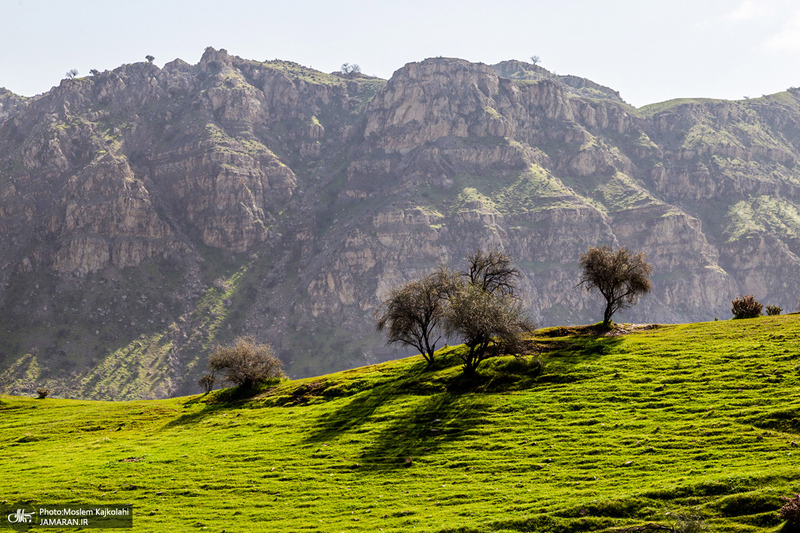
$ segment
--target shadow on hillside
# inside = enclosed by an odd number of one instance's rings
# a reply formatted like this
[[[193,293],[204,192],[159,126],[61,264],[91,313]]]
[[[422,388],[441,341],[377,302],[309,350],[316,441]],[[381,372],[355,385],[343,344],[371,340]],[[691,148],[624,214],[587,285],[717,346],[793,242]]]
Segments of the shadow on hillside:
[[[380,386],[371,391],[357,395],[349,403],[318,418],[316,427],[303,441],[307,443],[325,442],[331,440],[344,433],[354,431],[365,423],[382,404],[386,402],[389,396],[393,396],[395,392],[386,389],[394,389],[394,387]]]
[[[170,429],[195,424],[216,412],[224,409],[216,406],[212,407],[207,406],[201,410],[182,415],[164,425],[161,429]]]
[[[260,389],[256,388],[234,387],[233,388],[221,389],[208,394],[204,394],[190,399],[182,404],[185,409],[197,405],[205,406],[200,410],[182,415],[164,425],[162,429],[168,429],[198,423],[207,417],[220,411],[239,407],[259,393]]]
[[[235,387],[187,400],[185,407],[202,404],[203,408],[183,415],[166,424],[165,429],[194,424],[219,411],[242,407],[255,398],[271,400],[270,406],[300,405],[314,401],[323,401],[352,396],[348,402],[327,411],[316,419],[315,427],[303,441],[308,444],[330,441],[345,433],[358,433],[363,425],[378,418],[375,413],[385,404],[400,404],[399,409],[405,407],[397,399],[402,397],[415,406],[402,416],[382,415],[391,420],[389,427],[381,432],[374,445],[364,451],[364,461],[381,465],[385,457],[397,458],[404,454],[419,453],[419,449],[432,448],[445,434],[461,431],[455,425],[434,439],[428,438],[439,431],[428,428],[430,420],[445,420],[453,409],[462,410],[470,404],[485,401],[475,393],[494,393],[509,390],[518,390],[552,382],[573,382],[584,378],[570,369],[578,363],[597,358],[612,352],[623,339],[598,335],[574,335],[573,331],[564,331],[565,336],[549,335],[531,344],[527,357],[492,357],[483,362],[474,376],[466,376],[460,369],[462,362],[455,351],[443,353],[430,366],[421,361],[402,373],[385,375],[377,381],[372,378],[359,378],[358,374],[343,380],[321,380],[317,382],[298,384],[294,389],[283,389],[277,394],[263,388],[247,390]],[[546,355],[547,365],[539,358],[534,355]],[[470,417],[464,416],[459,424],[466,424]],[[399,433],[413,438],[396,439]],[[421,396],[429,397],[423,401],[416,401]],[[433,442],[425,445],[408,443]]]
[[[563,357],[584,359],[589,358],[596,358],[610,353],[623,342],[623,336],[585,335],[562,336],[549,335],[545,337],[536,339],[539,353],[546,354],[550,357]]]
[[[400,396],[409,395],[426,391],[420,390],[420,381],[413,375],[412,377],[395,381],[380,385],[356,395],[346,404],[321,416],[317,420],[317,426],[305,440],[306,443],[324,442],[335,438],[343,433],[355,431],[369,420],[380,406]],[[435,392],[435,388],[426,392]]]
[[[456,355],[448,353],[439,355],[435,361],[429,365],[422,361],[409,368],[405,373],[394,376],[388,380],[373,386],[367,390],[361,388],[349,402],[320,416],[316,422],[316,427],[304,441],[308,443],[324,442],[335,438],[343,433],[355,431],[370,419],[380,406],[402,396],[428,395],[448,391],[448,380],[440,377],[439,372],[461,364]]]
[[[437,370],[460,365],[460,360],[454,357],[439,362],[432,368],[420,369],[407,377],[377,386],[354,397],[347,403],[318,417],[316,426],[304,440],[306,444],[329,442],[346,433],[355,434],[369,432],[369,442],[358,457],[361,468],[388,469],[410,466],[415,459],[433,453],[445,443],[463,437],[484,421],[483,416],[492,400],[480,392],[493,392],[506,389],[507,382],[498,383],[498,375],[506,373],[507,367],[517,365],[519,372],[537,374],[541,366],[516,361],[503,364],[496,368],[486,368],[485,372],[478,371],[474,376],[464,376],[460,370],[443,376]]]
[[[463,437],[486,420],[482,418],[491,402],[483,395],[463,395],[448,393],[440,393],[420,399],[404,412],[398,413],[387,426],[375,435],[370,445],[363,450],[360,459],[363,468],[380,470],[409,467],[421,457],[434,453],[446,443]]]
[[[303,441],[308,444],[328,442],[346,433],[362,433],[364,424],[375,424],[382,428],[370,433],[376,435],[371,445],[362,452],[362,460],[367,464],[383,467],[403,466],[406,457],[426,452],[436,448],[443,442],[460,435],[476,424],[484,407],[490,399],[480,393],[493,393],[535,386],[544,368],[542,361],[535,357],[519,358],[500,357],[487,359],[474,375],[465,375],[461,370],[462,362],[455,353],[449,353],[437,359],[431,366],[420,365],[406,375],[361,391],[348,402],[323,414],[316,420],[315,427]],[[392,412],[380,412],[381,406],[390,406]]]
[[[537,384],[565,384],[578,382],[595,377],[595,372],[587,370],[586,362],[597,363],[603,358],[615,352],[623,341],[621,336],[578,335],[573,336],[537,339],[539,352],[547,363],[547,371],[537,378]]]

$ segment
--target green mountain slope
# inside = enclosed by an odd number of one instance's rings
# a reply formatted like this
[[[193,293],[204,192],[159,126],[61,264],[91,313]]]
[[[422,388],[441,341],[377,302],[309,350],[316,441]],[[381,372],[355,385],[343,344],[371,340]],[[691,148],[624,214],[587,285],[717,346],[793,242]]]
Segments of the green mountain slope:
[[[800,314],[775,317],[657,327],[616,336],[588,336],[589,328],[553,328],[537,332],[534,355],[521,362],[509,357],[488,360],[473,383],[462,380],[452,347],[442,350],[437,367],[427,371],[421,358],[415,357],[298,381],[283,382],[248,399],[236,399],[230,390],[195,397],[118,403],[0,397],[0,468],[4,473],[0,499],[12,502],[134,503],[136,531],[462,531],[607,531],[654,522],[670,525],[687,516],[703,520],[715,531],[779,531],[780,496],[800,491],[798,368],[800,353]]]

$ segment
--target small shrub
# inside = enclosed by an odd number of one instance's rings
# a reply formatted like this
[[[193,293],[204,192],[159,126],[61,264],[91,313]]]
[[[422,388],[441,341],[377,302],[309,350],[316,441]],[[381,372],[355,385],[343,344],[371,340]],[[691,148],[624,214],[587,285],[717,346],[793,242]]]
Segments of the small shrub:
[[[761,316],[763,306],[755,299],[753,295],[744,295],[732,301],[732,313],[736,319],[751,318]]]
[[[45,399],[50,393],[51,392],[49,388],[43,388],[41,387],[36,390],[38,397],[38,399]]]
[[[213,388],[215,382],[215,378],[213,374],[208,373],[203,375],[198,382],[198,384],[201,388],[206,394],[210,392]]]
[[[780,315],[783,310],[781,307],[774,305],[769,305],[765,307],[766,311],[766,316],[771,316]]]
[[[786,502],[779,511],[780,518],[795,527],[800,527],[800,494],[799,494],[791,498],[781,497],[782,500]]]
[[[266,344],[258,344],[250,337],[240,337],[235,340],[233,345],[227,346],[218,346],[211,355],[209,361],[209,370],[213,375],[217,372],[223,372],[224,380],[237,386],[252,387],[270,379],[286,377],[281,368],[281,362],[275,355],[271,346]]]
[[[674,514],[675,518],[675,522],[673,530],[677,533],[698,533],[707,529],[707,527],[702,516],[686,512],[678,512]]]

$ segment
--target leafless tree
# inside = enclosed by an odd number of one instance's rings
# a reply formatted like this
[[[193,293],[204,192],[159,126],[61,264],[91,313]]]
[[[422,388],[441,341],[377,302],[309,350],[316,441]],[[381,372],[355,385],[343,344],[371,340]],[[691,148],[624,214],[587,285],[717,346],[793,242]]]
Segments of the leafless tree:
[[[479,249],[472,255],[466,257],[470,268],[463,274],[467,279],[469,283],[478,287],[482,290],[491,293],[497,292],[504,295],[515,295],[517,291],[516,280],[520,274],[520,270],[511,265],[511,257],[503,251],[495,248],[486,253]]]
[[[512,353],[517,352],[523,334],[532,330],[534,326],[524,312],[519,299],[510,294],[488,291],[477,284],[463,283],[462,288],[450,297],[448,309],[444,320],[445,332],[450,336],[462,339],[468,350],[460,355],[464,363],[464,373],[473,374],[482,360],[501,351]]]
[[[467,256],[468,270],[462,273],[463,283],[451,296],[444,322],[445,330],[448,336],[460,338],[469,349],[462,357],[465,373],[473,373],[482,360],[500,350],[516,352],[523,334],[533,329],[533,324],[522,309],[516,282],[521,272],[512,263],[511,257],[503,251],[495,248],[487,253],[479,249],[474,254]]]
[[[213,388],[215,381],[215,376],[210,373],[205,374],[199,379],[198,384],[204,392],[207,394],[211,392]]]
[[[71,80],[75,78],[79,73],[80,72],[76,69],[70,69],[70,70],[66,72],[66,78]]]
[[[588,292],[596,288],[606,300],[606,306],[603,319],[603,326],[607,328],[611,326],[611,318],[616,311],[627,308],[635,304],[641,295],[649,292],[652,286],[649,277],[652,273],[652,266],[646,262],[646,256],[642,253],[634,253],[625,248],[619,249],[616,253],[608,246],[590,247],[588,251],[580,257],[579,263],[582,270],[582,275],[578,285],[584,287]]]
[[[533,56],[530,56],[531,63],[535,66],[537,66],[540,61],[540,56],[536,55],[531,55]]]
[[[520,271],[511,265],[511,258],[503,251],[493,249],[487,253],[480,250],[467,257],[468,270],[459,274],[440,266],[438,271],[406,284],[392,291],[377,313],[377,330],[387,332],[387,343],[399,343],[417,348],[429,363],[433,361],[436,344],[443,333],[448,337],[457,338],[466,344],[468,351],[461,355],[466,373],[473,373],[482,360],[498,352],[514,353],[518,348],[523,334],[534,328],[522,308],[516,283]]]
[[[441,323],[447,304],[447,298],[455,289],[460,280],[458,275],[441,266],[437,271],[418,280],[407,283],[393,290],[376,313],[376,324],[378,331],[386,331],[388,344],[396,343],[416,348],[429,363],[433,362],[437,342],[442,338],[439,332]]]
[[[271,346],[257,343],[250,337],[239,337],[230,346],[218,346],[210,356],[208,368],[212,375],[223,371],[225,380],[237,386],[253,387],[270,379],[284,377],[281,367],[281,362],[275,355]]]

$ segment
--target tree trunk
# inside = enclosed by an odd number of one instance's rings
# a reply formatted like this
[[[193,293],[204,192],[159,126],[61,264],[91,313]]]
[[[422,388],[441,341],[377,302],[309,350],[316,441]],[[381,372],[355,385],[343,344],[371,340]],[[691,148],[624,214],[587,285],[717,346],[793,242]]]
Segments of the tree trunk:
[[[603,325],[603,327],[607,329],[610,328],[611,324],[611,320],[613,313],[614,312],[611,304],[609,303],[606,307],[604,314]]]
[[[425,338],[425,343],[427,354],[423,353],[423,357],[427,360],[429,366],[432,364],[435,356],[435,342],[438,342],[439,338],[435,341],[433,347],[427,338]]]
[[[474,374],[474,372],[477,366],[476,355],[475,350],[475,346],[469,346],[470,349],[466,357],[467,358],[463,358],[464,362],[464,374],[470,375]]]

